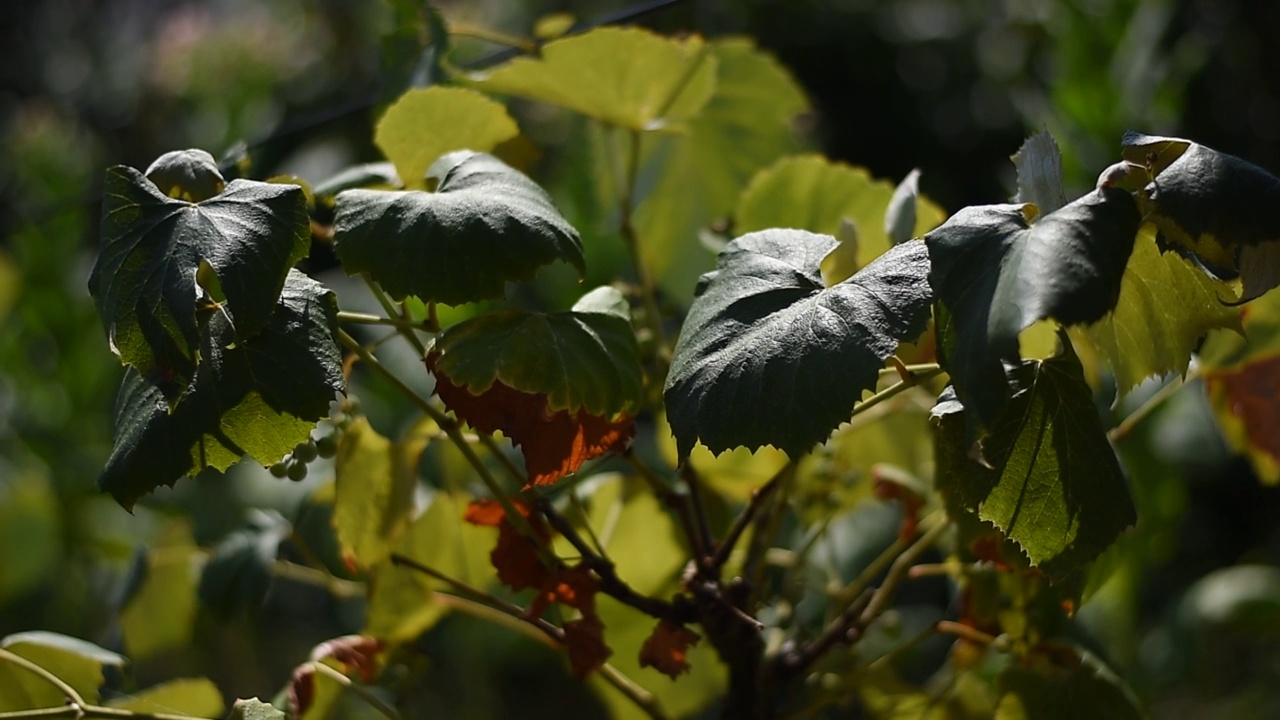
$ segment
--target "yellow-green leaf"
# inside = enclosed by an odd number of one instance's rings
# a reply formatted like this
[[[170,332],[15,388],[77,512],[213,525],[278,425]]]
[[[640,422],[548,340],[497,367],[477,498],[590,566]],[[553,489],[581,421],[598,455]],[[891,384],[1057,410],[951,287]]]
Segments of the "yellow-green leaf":
[[[538,57],[520,57],[488,73],[471,78],[484,90],[523,97],[570,109],[601,121],[634,131],[657,129],[694,116],[710,98],[715,86],[715,60],[706,53],[706,43],[697,35],[682,39],[663,37],[642,28],[606,27],[546,43]]]
[[[186,646],[190,641],[197,610],[197,583],[198,563],[202,553],[188,538],[188,543],[151,550],[141,560],[145,565],[142,581],[126,600],[120,613],[121,629],[127,651],[136,662],[170,649]]]
[[[138,692],[125,698],[109,702],[107,706],[137,713],[156,713],[189,715],[204,718],[221,716],[225,710],[221,692],[213,682],[205,678],[183,678],[162,683]]]
[[[95,703],[99,697],[99,689],[104,681],[103,666],[121,667],[126,663],[123,657],[90,642],[52,632],[32,631],[7,636],[0,640],[0,648],[19,656],[58,677],[88,702]],[[19,677],[19,688],[26,688],[15,696],[44,700],[49,694],[31,687],[32,685],[47,686],[47,681],[25,670],[20,670],[26,677]],[[53,689],[54,702],[27,707],[44,707],[63,704],[66,699],[57,689]],[[0,665],[9,665],[1,659]]]
[[[1094,346],[1111,366],[1119,394],[1124,395],[1149,376],[1186,372],[1192,351],[1209,332],[1217,327],[1241,332],[1239,308],[1223,304],[1234,296],[1226,284],[1211,277],[1174,252],[1161,252],[1155,240],[1155,231],[1151,225],[1144,225],[1138,233],[1133,251],[1121,280],[1119,297],[1113,312],[1086,328],[1072,328],[1072,338]]]
[[[405,187],[415,189],[424,188],[426,171],[437,158],[451,151],[467,149],[479,152],[488,152],[519,134],[519,129],[502,104],[470,89],[454,87],[433,86],[428,88],[412,88],[389,107],[377,124],[374,140],[386,158],[392,162]]]

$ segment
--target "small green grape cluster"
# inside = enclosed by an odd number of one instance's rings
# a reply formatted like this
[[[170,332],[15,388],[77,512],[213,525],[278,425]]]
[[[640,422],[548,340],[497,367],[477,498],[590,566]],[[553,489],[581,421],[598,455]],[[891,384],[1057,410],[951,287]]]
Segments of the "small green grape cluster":
[[[336,428],[331,432],[316,437],[311,436],[304,442],[299,444],[287,455],[280,461],[270,466],[269,471],[273,476],[282,479],[286,478],[296,482],[305,479],[308,473],[308,464],[318,458],[328,459],[334,457],[337,451],[337,432]]]

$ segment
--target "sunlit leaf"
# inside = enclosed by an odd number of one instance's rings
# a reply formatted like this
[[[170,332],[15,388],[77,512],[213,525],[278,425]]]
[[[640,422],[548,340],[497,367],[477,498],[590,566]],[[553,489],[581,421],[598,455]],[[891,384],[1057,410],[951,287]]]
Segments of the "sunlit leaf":
[[[1066,355],[1042,361],[1026,361],[1008,374],[1014,395],[989,426],[990,432],[981,444],[988,467],[970,457],[964,414],[970,411],[948,390],[932,412],[938,424],[935,486],[969,512],[994,526],[1024,549],[1031,562],[1057,581],[1066,578],[1100,555],[1137,517],[1124,475],[1107,439],[1078,359],[1067,349]]]
[[[268,703],[263,702],[256,697],[249,699],[237,699],[227,720],[286,720],[286,714]]]
[[[538,267],[559,259],[585,273],[582,246],[577,232],[559,213],[548,196],[536,183],[492,156],[460,150],[439,158],[428,171],[428,176],[438,181],[435,192],[408,191],[396,192],[356,189],[342,192],[336,197],[335,250],[348,274],[367,272],[398,300],[409,296],[453,305],[502,296],[507,282],[531,279]]]
[[[798,230],[767,230],[737,238],[721,255],[715,272],[706,275],[679,339],[664,393],[669,421],[683,459],[699,440],[715,453],[740,446],[753,449],[772,444],[796,460],[848,418],[863,392],[875,388],[879,370],[901,341],[913,339],[925,330],[931,296],[927,281],[928,256],[924,243],[912,242],[897,246],[844,282],[827,289],[822,281],[819,264],[836,243],[834,238]]]
[[[430,87],[411,89],[390,106],[379,120],[375,130],[374,141],[385,157],[393,163],[399,177],[406,187],[417,189],[423,188],[428,168],[445,153],[460,150],[469,150],[486,153],[519,134],[519,129],[501,104],[475,91],[464,88],[435,85]]]
[[[158,383],[132,369],[126,372],[117,400],[115,445],[97,484],[125,506],[130,508],[141,495],[209,466],[222,471],[247,454],[265,466],[275,463],[306,438],[317,421],[327,416],[334,394],[345,389],[340,354],[335,341],[337,307],[332,293],[298,271],[293,271],[267,327],[248,342],[237,342],[231,324],[219,311],[208,314],[200,368],[184,392],[183,400],[171,410]]]
[[[888,250],[892,243],[886,231],[886,216],[896,188],[891,182],[873,179],[865,169],[830,161],[820,155],[802,155],[785,158],[757,174],[739,199],[735,213],[735,231],[743,233],[770,228],[796,228],[818,233],[836,234],[847,217],[857,229],[856,264],[847,264],[829,274],[834,281],[842,280]],[[928,198],[921,198],[911,226],[908,230],[909,237],[919,237],[942,222],[946,214]]]
[[[1072,328],[1072,337],[1084,339],[1098,350],[1112,368],[1118,392],[1123,396],[1148,377],[1186,371],[1191,355],[1211,329],[1222,328],[1240,331],[1240,310],[1223,303],[1232,296],[1229,287],[1205,273],[1176,252],[1161,252],[1155,240],[1153,227],[1145,224],[1137,236],[1132,255],[1121,279],[1119,297],[1112,313],[1086,328]]]
[[[940,360],[951,376],[959,398],[974,415],[975,428],[991,424],[1008,395],[1000,362],[1018,359],[1018,334],[1038,320],[1050,317],[1067,326],[1098,321],[1115,307],[1140,220],[1131,195],[1113,187],[1090,193],[1029,225],[1033,205],[999,205],[966,207],[925,237],[932,263],[929,280],[940,303],[944,308]]]
[[[741,191],[756,172],[786,153],[801,149],[794,119],[809,108],[803,89],[773,57],[755,47],[750,39],[733,37],[716,39],[709,44],[709,53],[719,63],[714,93],[701,112],[687,123],[689,132],[677,134],[646,134],[641,141],[641,179],[654,178],[652,187],[641,186],[642,198],[634,214],[644,259],[663,291],[683,304],[691,297],[698,276],[713,266],[715,254],[698,242],[698,231],[731,214]]]
[[[1063,183],[1061,153],[1056,142],[1050,133],[1046,130],[1028,137],[1011,159],[1017,169],[1018,191],[1015,202],[1035,204],[1041,214],[1049,214],[1067,204]]]
[[[135,561],[138,565],[141,579],[122,604],[120,612],[120,625],[126,649],[133,660],[142,661],[164,651],[188,645],[192,636],[197,610],[197,579],[202,552],[187,537],[184,543],[154,549],[140,554]]]
[[[0,648],[19,656],[47,671],[60,679],[91,704],[97,702],[104,679],[103,667],[121,668],[126,662],[122,656],[87,641],[53,632],[30,631],[9,635],[0,640]],[[26,670],[18,669],[19,675],[8,674],[9,680],[0,679],[0,707],[11,703],[19,705],[16,709],[29,709],[64,705],[68,699],[56,688],[51,688],[47,680]],[[0,667],[7,669],[10,664],[0,660]]]
[[[202,340],[199,307],[202,294],[209,295],[211,282],[216,282],[220,310],[230,322],[231,337],[240,342],[252,338],[266,328],[275,310],[290,267],[308,252],[310,235],[303,191],[298,186],[235,180],[220,193],[197,203],[166,196],[157,186],[133,168],[117,166],[108,171],[105,186],[101,250],[88,283],[113,350],[123,362],[145,373],[155,370],[189,379],[194,370]],[[212,278],[199,277],[202,264]]]
[[[924,230],[930,229],[942,220],[941,216],[933,224],[917,233],[917,219],[919,200],[919,179],[921,172],[916,168],[911,170],[895,188],[884,214],[883,229],[891,244],[899,244],[922,234]]]
[[[1244,160],[1184,139],[1149,136],[1129,131],[1123,138],[1124,159],[1152,167],[1156,175],[1144,189],[1149,214],[1163,235],[1191,250],[1211,266],[1239,273],[1242,287],[1239,302],[1251,300],[1280,284],[1280,179],[1263,169]]]
[[[610,124],[635,131],[654,129],[692,117],[705,105],[715,87],[716,61],[707,51],[706,43],[697,35],[682,39],[666,38],[641,28],[604,27],[544,44],[537,57],[519,57],[491,71],[471,76],[478,86],[486,91],[516,95],[569,109]]]
[[[425,446],[438,430],[432,421],[424,419],[415,425],[395,444],[378,434],[362,416],[356,419],[341,434],[335,459],[335,492],[333,521],[345,563],[354,568],[369,568],[381,562],[390,554],[393,544],[409,522],[417,480],[418,461]]]
[[[221,692],[213,682],[205,678],[183,678],[165,682],[134,693],[127,697],[106,703],[110,707],[137,713],[158,713],[170,715],[181,714],[199,717],[216,717],[224,714],[225,706]]]

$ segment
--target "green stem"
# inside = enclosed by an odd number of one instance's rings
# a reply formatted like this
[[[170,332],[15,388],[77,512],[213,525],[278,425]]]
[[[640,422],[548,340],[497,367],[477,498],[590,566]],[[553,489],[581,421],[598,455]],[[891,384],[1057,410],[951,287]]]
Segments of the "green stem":
[[[458,21],[452,21],[447,24],[450,36],[469,37],[500,45],[517,49],[525,53],[537,53],[537,43],[532,40],[518,37],[487,28]]]
[[[670,361],[670,351],[667,346],[656,296],[656,286],[643,255],[640,238],[634,223],[635,188],[639,170],[640,142],[640,132],[632,130],[628,134],[628,148],[620,198],[620,232],[629,252],[640,289],[646,316],[646,324],[658,349],[659,368],[655,375],[660,383],[665,376],[666,368]]]
[[[400,720],[400,715],[395,709],[389,706],[362,685],[354,682],[343,673],[320,661],[312,661],[311,666],[319,673],[324,674],[353,692],[372,708],[389,720]]]
[[[35,675],[54,687],[65,696],[68,702],[63,706],[0,713],[0,720],[26,720],[40,718],[115,719],[126,718],[132,720],[200,720],[194,716],[157,713],[139,712],[87,703],[75,689],[52,673],[39,665],[10,651],[0,648],[0,662],[7,662]]]
[[[5,661],[36,675],[54,687],[66,697],[70,703],[82,707],[88,704],[77,691],[68,684],[49,671],[37,664],[13,652],[0,648],[0,661]]]
[[[370,276],[365,272],[361,276],[370,291],[382,307],[388,318],[393,319],[398,319],[402,322],[408,322],[402,310]],[[397,325],[397,330],[414,348],[422,359],[426,357],[426,348],[422,341],[411,329]]]
[[[345,311],[338,311],[337,316],[338,321],[361,324],[392,327],[405,330],[419,330],[428,331],[425,324],[407,320],[403,320],[364,313]]]
[[[724,566],[742,534],[754,518],[759,509],[783,480],[787,476],[795,470],[795,462],[788,461],[773,477],[762,486],[753,492],[750,499],[716,548],[715,553],[709,564],[711,568],[717,571]]]
[[[1107,433],[1107,437],[1110,442],[1115,443],[1127,437],[1132,431],[1179,391],[1188,385],[1197,377],[1189,372],[1185,379],[1181,378],[1175,378],[1162,387]]]
[[[940,366],[929,364],[919,371],[911,371],[910,380],[902,380],[874,394],[854,407],[850,417],[854,417],[922,383],[945,372]],[[898,368],[887,368],[887,372],[896,375],[900,372]],[[905,366],[909,371],[911,366]]]

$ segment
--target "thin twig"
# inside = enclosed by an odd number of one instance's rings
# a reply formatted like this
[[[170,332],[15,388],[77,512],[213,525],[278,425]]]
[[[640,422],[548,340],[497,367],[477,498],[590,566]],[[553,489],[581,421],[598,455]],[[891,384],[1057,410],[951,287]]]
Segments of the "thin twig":
[[[395,709],[389,706],[362,685],[354,682],[343,673],[321,661],[313,661],[309,664],[319,673],[323,674],[342,685],[354,693],[369,706],[389,720],[400,720],[400,715]]]
[[[794,472],[795,464],[789,460],[770,480],[753,492],[750,499],[718,545],[709,565],[712,570],[717,571],[724,566],[741,536],[752,521],[760,508],[787,476]]]
[[[37,676],[54,687],[66,697],[69,702],[77,706],[83,707],[88,704],[84,699],[75,689],[52,673],[39,665],[17,654],[0,647],[0,661],[6,661]]]
[[[398,329],[417,330],[427,331],[426,326],[422,323],[370,314],[346,311],[339,311],[336,318],[340,322],[347,322],[361,324],[393,327]]]
[[[1153,394],[1136,409],[1122,420],[1117,426],[1108,431],[1107,438],[1111,443],[1115,443],[1127,437],[1138,425],[1151,416],[1154,412],[1179,391],[1188,385],[1197,377],[1189,373],[1185,379],[1176,377]]]
[[[694,527],[699,537],[699,546],[703,548],[704,552],[709,552],[715,545],[709,526],[709,517],[702,499],[701,483],[698,473],[686,462],[679,468],[678,473],[688,487],[689,507],[693,517]],[[705,563],[705,558],[699,556],[696,561],[700,564]]]

